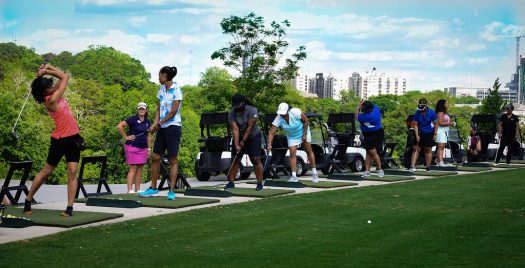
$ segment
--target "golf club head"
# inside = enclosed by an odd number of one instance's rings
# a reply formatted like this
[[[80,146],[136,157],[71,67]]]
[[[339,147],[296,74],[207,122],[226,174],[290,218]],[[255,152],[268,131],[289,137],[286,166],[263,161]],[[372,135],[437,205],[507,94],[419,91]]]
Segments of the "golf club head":
[[[19,135],[17,131],[13,130],[12,131],[12,135],[17,141],[19,139]]]

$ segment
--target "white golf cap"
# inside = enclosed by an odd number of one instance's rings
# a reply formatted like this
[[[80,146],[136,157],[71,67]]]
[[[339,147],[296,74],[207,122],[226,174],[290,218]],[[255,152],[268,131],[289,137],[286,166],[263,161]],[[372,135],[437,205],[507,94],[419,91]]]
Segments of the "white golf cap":
[[[146,109],[147,108],[147,104],[143,102],[139,102],[141,103],[138,103],[137,109],[143,108]]]
[[[283,102],[284,103],[280,103],[277,110],[277,114],[279,115],[283,115],[287,114],[288,110],[289,110],[289,106],[288,104]]]

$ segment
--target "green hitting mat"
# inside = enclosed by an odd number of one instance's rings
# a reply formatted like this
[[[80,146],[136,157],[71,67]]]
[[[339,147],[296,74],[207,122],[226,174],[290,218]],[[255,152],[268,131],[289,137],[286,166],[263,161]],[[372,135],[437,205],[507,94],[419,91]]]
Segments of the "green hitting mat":
[[[412,173],[413,175],[422,176],[430,176],[434,177],[439,176],[443,176],[458,175],[458,172],[456,171],[433,171],[429,172],[422,170],[417,170],[413,173]]]
[[[317,183],[315,183],[310,180],[300,180],[299,182],[304,186],[302,187],[321,188],[334,188],[339,187],[354,186],[359,184],[352,182],[340,182],[324,181],[320,181]],[[269,185],[273,183],[278,183],[282,182],[283,183],[287,183],[286,180],[282,181],[273,179],[275,180],[271,180],[273,182],[269,184],[268,183],[270,180],[266,180],[265,182],[265,186],[275,186],[273,185]],[[256,182],[248,182],[248,184],[256,184]],[[289,186],[285,186],[283,187],[287,187]]]
[[[379,177],[373,175],[362,179],[364,180],[371,181],[396,182],[395,181],[415,180],[415,177],[409,176],[400,176],[390,175],[386,175],[383,177]]]
[[[292,193],[296,192],[294,190],[274,189],[270,189],[266,188],[261,191],[256,191],[255,187],[251,188],[246,188],[236,187],[232,189],[225,190],[223,189],[224,185],[218,185],[214,186],[210,186],[194,187],[186,189],[185,195],[192,194],[200,196],[207,196],[216,194],[218,192],[224,192],[225,194],[229,193],[232,196],[254,197],[265,198]]]
[[[457,167],[452,165],[448,166],[438,166],[432,165],[434,166],[430,166],[431,171],[432,170],[439,171],[457,171]],[[423,166],[416,166],[416,169],[424,169],[427,167]]]
[[[489,171],[493,169],[489,167],[480,167],[462,166],[458,166],[457,169],[458,171],[473,172],[478,172]]]
[[[525,165],[521,164],[513,164],[512,161],[510,165],[505,164],[507,163],[501,163],[501,161],[499,165],[496,165],[494,164],[490,167],[494,168],[498,168],[507,169],[512,168],[510,169],[515,168],[524,168],[525,166]]]
[[[166,196],[141,197],[136,194],[120,194],[116,195],[101,196],[95,198],[81,199],[75,200],[75,202],[86,203],[86,205],[101,206],[105,206],[116,207],[124,202],[132,203],[133,202],[145,207],[168,208],[173,209],[206,204],[219,202],[218,199],[190,198],[177,196],[174,200],[167,200]],[[124,206],[125,208],[129,208],[129,206]],[[116,204],[118,205],[111,205]]]
[[[37,209],[33,209],[33,214],[29,215],[22,214],[23,208],[19,207],[8,207],[5,211],[5,215],[10,215],[21,218],[25,218],[31,221],[36,225],[47,226],[63,227],[67,228],[102,221],[116,218],[123,217],[123,214],[115,213],[89,212],[83,211],[73,211],[73,217],[65,217],[61,216],[62,210]]]
[[[333,174],[329,174],[329,175],[325,177],[330,180],[351,180],[358,181],[363,180],[360,174],[358,173],[335,173]]]
[[[490,167],[494,164],[493,163],[483,162],[471,162],[467,163],[464,163],[463,166],[466,167]]]

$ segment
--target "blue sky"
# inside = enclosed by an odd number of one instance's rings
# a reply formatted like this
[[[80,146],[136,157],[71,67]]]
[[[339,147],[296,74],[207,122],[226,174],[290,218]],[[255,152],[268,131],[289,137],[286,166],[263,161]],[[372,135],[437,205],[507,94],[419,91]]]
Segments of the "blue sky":
[[[17,43],[33,48],[39,53],[69,51],[76,53],[86,49],[90,45],[100,45],[111,46],[140,60],[156,81],[157,71],[164,65],[177,66],[179,70],[178,81],[184,84],[196,84],[201,73],[209,66],[222,66],[221,61],[212,61],[210,57],[213,52],[226,45],[229,39],[221,33],[220,22],[223,18],[233,15],[242,16],[252,12],[265,18],[265,22],[288,20],[292,23],[288,31],[289,55],[300,45],[306,46],[309,58],[300,64],[302,74],[331,73],[338,77],[346,77],[355,71],[363,73],[376,67],[377,71],[407,77],[410,89],[428,90],[454,86],[490,87],[497,76],[504,83],[509,81],[515,67],[515,54],[516,42],[514,38],[493,38],[492,36],[508,36],[525,35],[525,3],[515,0],[484,1],[460,0],[423,1],[409,0],[392,1],[386,0],[277,1],[185,0],[46,0],[0,0],[0,42],[9,42],[15,39]],[[520,53],[524,54],[525,38],[522,39]]]

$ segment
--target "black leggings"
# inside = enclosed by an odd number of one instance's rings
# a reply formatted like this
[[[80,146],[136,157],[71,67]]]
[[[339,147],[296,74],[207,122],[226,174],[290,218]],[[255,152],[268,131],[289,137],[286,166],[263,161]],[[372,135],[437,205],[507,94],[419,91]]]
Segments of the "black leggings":
[[[500,146],[498,149],[496,159],[496,163],[499,163],[500,160],[503,155],[504,150],[508,145],[508,148],[506,158],[506,163],[510,165],[512,155],[514,151],[515,147],[514,136],[515,135],[509,136],[504,135],[503,137],[502,135],[500,142]]]

